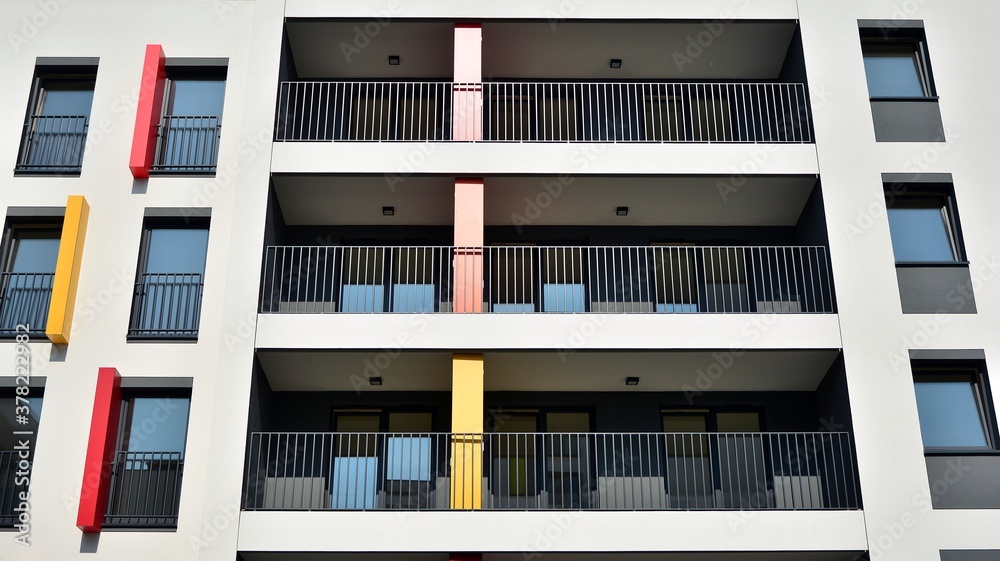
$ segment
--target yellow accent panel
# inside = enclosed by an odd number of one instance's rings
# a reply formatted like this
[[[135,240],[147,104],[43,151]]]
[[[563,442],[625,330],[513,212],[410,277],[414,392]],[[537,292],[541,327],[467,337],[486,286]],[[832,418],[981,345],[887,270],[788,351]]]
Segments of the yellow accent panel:
[[[68,200],[62,230],[46,330],[47,337],[55,344],[68,344],[71,330],[86,231],[90,207],[83,196],[70,196]]]
[[[453,435],[451,447],[451,472],[450,509],[478,510],[482,508],[482,500],[483,496],[482,485],[484,473],[482,459],[482,435]]]
[[[465,355],[455,354],[453,358],[452,416],[451,471],[450,508],[455,509],[482,509],[483,450],[482,437],[484,416],[483,405],[484,371],[482,355]]]
[[[484,378],[483,355],[461,355],[457,354],[453,356],[452,417],[452,433],[482,433],[484,416],[483,405]]]

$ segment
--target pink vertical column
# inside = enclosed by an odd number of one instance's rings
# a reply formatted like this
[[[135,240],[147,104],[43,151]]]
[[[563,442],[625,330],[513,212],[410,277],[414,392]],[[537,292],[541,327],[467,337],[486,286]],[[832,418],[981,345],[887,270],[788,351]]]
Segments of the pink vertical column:
[[[458,312],[474,313],[483,311],[483,255],[484,207],[484,182],[482,178],[457,178],[455,188],[455,253],[454,257],[455,277],[453,300],[453,311]],[[456,24],[454,47],[453,140],[475,141],[482,139],[482,29],[480,24]]]
[[[147,178],[154,161],[159,121],[162,109],[166,78],[165,59],[161,46],[157,44],[147,45],[137,107],[136,121],[130,158],[130,169],[134,178]]]
[[[480,24],[456,24],[454,40],[453,141],[475,141],[482,140],[483,134],[482,102],[482,29]]]
[[[453,301],[453,311],[470,313],[483,312],[483,253],[484,209],[484,183],[482,178],[457,178],[455,188],[455,247],[454,263],[455,279]]]

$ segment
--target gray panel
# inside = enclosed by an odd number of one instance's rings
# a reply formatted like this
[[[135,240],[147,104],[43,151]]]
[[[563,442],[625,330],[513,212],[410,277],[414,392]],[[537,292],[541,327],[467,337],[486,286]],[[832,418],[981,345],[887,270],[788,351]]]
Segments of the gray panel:
[[[140,388],[164,389],[171,388],[191,388],[193,384],[193,378],[189,377],[145,377],[123,376],[121,382],[121,387],[129,389]]]
[[[36,66],[98,66],[99,62],[99,57],[38,57],[36,60]]]
[[[880,142],[925,142],[944,141],[945,137],[939,107],[936,100],[884,100],[872,99],[871,104],[876,140]]]
[[[144,217],[163,217],[172,218],[211,217],[211,208],[174,207],[156,207],[154,208],[146,208],[144,211]]]
[[[17,378],[14,376],[0,376],[0,388],[15,388],[21,385],[17,382]],[[45,388],[46,377],[32,375],[30,378],[29,388]]]
[[[886,184],[901,183],[926,183],[937,184],[944,183],[949,184],[953,183],[953,178],[951,173],[882,173],[882,182]]]
[[[941,550],[941,561],[1000,561],[1000,550]]]
[[[912,360],[942,360],[965,361],[985,361],[985,352],[980,349],[951,349],[947,350],[927,349],[909,349],[909,358]]]
[[[10,217],[65,217],[65,207],[8,207],[7,215]]]
[[[227,67],[229,62],[229,58],[199,58],[177,57],[166,57],[164,63],[166,67],[217,67]]]
[[[883,20],[859,19],[858,24],[859,28],[892,29],[892,28],[903,29],[924,29],[924,24],[923,20]]]
[[[938,509],[993,509],[1000,508],[1000,455],[987,455],[983,456],[926,456],[926,463],[933,508]]]
[[[977,313],[973,292],[971,275],[967,266],[961,265],[928,267],[897,266],[896,270],[902,308],[903,313]]]

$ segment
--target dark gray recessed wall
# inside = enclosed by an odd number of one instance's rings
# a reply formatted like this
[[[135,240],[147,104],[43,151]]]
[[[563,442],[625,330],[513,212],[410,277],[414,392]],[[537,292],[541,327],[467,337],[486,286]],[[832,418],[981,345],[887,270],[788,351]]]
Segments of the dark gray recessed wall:
[[[941,561],[1000,561],[1000,550],[942,550],[940,553],[941,557]]]
[[[880,142],[928,142],[945,141],[945,136],[939,106],[936,99],[903,100],[886,100],[872,99],[871,104],[876,140]]]
[[[967,264],[931,267],[911,266],[897,266],[897,279],[899,288],[902,313],[977,313],[973,291],[971,275]]]
[[[1000,508],[1000,455],[966,456],[931,456],[925,457],[932,499],[932,504],[935,509],[993,509]],[[990,561],[997,561],[1000,557],[992,557]]]

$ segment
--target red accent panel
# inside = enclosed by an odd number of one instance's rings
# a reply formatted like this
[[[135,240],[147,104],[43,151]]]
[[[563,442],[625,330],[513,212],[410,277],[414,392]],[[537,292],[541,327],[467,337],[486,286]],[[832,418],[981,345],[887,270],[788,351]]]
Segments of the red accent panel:
[[[477,83],[482,82],[482,26],[478,24],[456,24],[454,31],[454,82]]]
[[[111,465],[116,445],[121,405],[121,377],[116,368],[99,368],[96,392],[78,513],[77,525],[84,533],[100,532],[106,508],[110,487]]]
[[[143,70],[138,102],[132,149],[130,159],[130,169],[134,178],[148,178],[155,154],[157,131],[162,108],[166,77],[164,52],[159,44],[149,44],[146,48]]]

